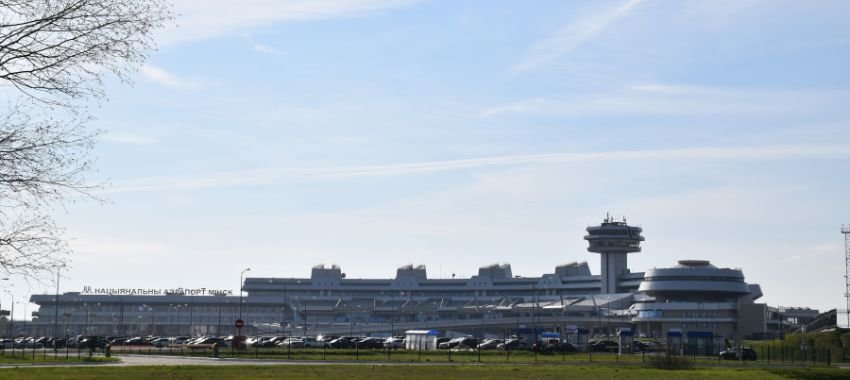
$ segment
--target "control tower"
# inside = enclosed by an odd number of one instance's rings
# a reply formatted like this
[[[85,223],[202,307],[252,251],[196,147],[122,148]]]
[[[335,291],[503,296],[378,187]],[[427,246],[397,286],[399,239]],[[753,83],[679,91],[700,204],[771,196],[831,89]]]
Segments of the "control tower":
[[[625,217],[621,222],[607,215],[601,226],[592,226],[587,228],[588,234],[583,238],[589,242],[588,251],[601,254],[601,294],[618,293],[617,285],[620,278],[623,274],[628,272],[627,259],[627,254],[641,251],[640,242],[645,240],[641,235],[642,228],[627,225]]]

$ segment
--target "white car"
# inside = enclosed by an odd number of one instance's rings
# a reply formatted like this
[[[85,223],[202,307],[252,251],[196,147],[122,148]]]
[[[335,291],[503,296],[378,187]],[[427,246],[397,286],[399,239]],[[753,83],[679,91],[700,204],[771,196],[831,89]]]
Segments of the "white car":
[[[300,339],[303,341],[304,347],[309,348],[322,348],[326,346],[327,344],[326,342],[317,340],[316,338],[305,337]]]

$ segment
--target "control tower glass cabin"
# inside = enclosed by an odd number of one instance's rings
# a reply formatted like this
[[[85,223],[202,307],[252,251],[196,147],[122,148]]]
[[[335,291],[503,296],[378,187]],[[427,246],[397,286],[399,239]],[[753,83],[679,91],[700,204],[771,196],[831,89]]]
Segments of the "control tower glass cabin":
[[[587,235],[583,238],[589,242],[588,251],[601,254],[601,294],[618,293],[617,285],[622,275],[628,273],[627,254],[641,251],[640,242],[644,241],[644,237],[641,236],[642,228],[627,225],[625,218],[621,221],[607,215],[602,224],[598,226],[587,227]]]

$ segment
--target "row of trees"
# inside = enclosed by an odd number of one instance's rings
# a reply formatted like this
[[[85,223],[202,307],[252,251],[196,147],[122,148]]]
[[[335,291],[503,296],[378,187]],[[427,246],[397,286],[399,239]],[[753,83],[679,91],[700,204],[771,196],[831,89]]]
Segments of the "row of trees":
[[[0,0],[0,133],[0,271],[34,278],[67,261],[70,248],[63,236],[63,230],[50,215],[69,201],[80,199],[95,199],[91,192],[102,185],[86,178],[93,165],[92,149],[98,133],[86,127],[92,119],[88,105],[105,99],[104,80],[112,76],[127,82],[154,48],[153,33],[174,18],[169,5],[163,0]]]

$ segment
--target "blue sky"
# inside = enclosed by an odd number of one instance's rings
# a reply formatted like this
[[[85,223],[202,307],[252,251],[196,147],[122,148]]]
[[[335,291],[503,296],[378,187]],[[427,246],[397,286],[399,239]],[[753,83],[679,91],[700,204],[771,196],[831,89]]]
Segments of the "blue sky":
[[[95,152],[99,159],[94,179],[109,179],[105,204],[79,201],[56,211],[76,252],[61,284],[65,292],[84,287],[199,287],[237,289],[240,269],[251,266],[251,276],[308,276],[311,265],[336,263],[351,277],[393,277],[397,266],[425,263],[431,277],[476,274],[478,266],[507,261],[520,276],[551,273],[558,264],[584,260],[598,274],[598,257],[585,251],[584,229],[612,212],[644,227],[644,252],[629,256],[632,271],[674,265],[677,259],[707,259],[719,266],[743,268],[748,281],[761,284],[768,304],[828,308],[843,305],[843,223],[850,223],[850,86],[849,2],[719,1],[349,1],[186,1],[176,1],[177,25],[159,34],[160,47],[129,84],[107,82],[108,101],[99,105],[94,126],[105,131]],[[53,292],[49,280],[44,284],[15,283],[15,293]]]

